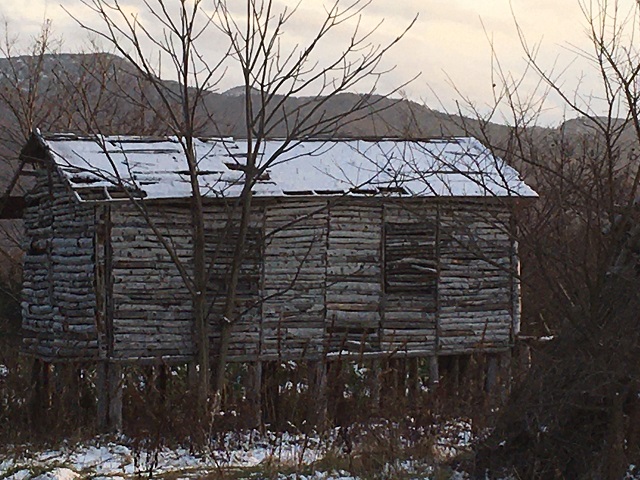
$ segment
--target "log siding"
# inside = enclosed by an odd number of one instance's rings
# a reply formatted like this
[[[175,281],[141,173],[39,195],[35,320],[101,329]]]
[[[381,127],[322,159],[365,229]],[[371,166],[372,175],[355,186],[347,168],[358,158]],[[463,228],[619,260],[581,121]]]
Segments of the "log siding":
[[[382,287],[381,283],[382,265],[381,236],[382,206],[378,201],[373,204],[365,202],[345,202],[335,205],[328,205],[329,229],[327,248],[326,311],[326,332],[329,351],[357,354],[367,352],[379,352],[381,347],[382,320],[381,313]]]
[[[234,324],[229,351],[229,361],[316,359],[324,355],[357,356],[383,356],[391,354],[426,356],[507,350],[513,343],[519,320],[519,301],[517,247],[510,234],[509,204],[482,199],[314,198],[258,199],[254,205],[237,304],[240,319]],[[172,247],[188,273],[192,271],[191,218],[188,201],[145,202],[146,220],[137,206],[124,202],[89,204],[78,202],[54,172],[41,172],[26,210],[25,223],[29,236],[23,293],[24,345],[27,352],[46,359],[111,359],[124,362],[177,362],[191,360],[195,351],[190,296],[180,272],[150,226],[150,221]],[[217,344],[227,274],[233,250],[235,217],[225,201],[212,201],[205,204],[206,232],[211,280],[208,291],[212,348]]]
[[[325,202],[296,200],[288,202],[277,202],[265,206],[265,228],[264,273],[262,289],[263,295],[262,341],[261,355],[266,358],[288,358],[318,357],[323,352],[326,314],[324,301],[326,290],[328,248],[327,247],[328,215]]]
[[[515,274],[512,261],[513,245],[508,229],[510,218],[509,212],[504,207],[491,205],[477,205],[467,201],[442,207],[440,224],[439,333],[439,351],[445,353],[468,353],[479,350],[483,351],[500,350],[511,344],[515,313],[512,283]]]
[[[385,317],[383,328],[384,350],[417,353],[433,353],[436,348],[437,327],[436,316],[437,307],[436,303],[438,287],[436,247],[436,237],[439,226],[437,220],[437,205],[431,205],[411,202],[405,205],[394,203],[385,206],[384,222],[383,226],[385,238],[385,299],[384,303]]]
[[[169,206],[145,209],[149,219],[143,218],[139,210],[133,205],[126,203],[118,203],[111,206],[111,231],[112,266],[110,274],[112,285],[113,358],[121,360],[138,358],[164,360],[172,358],[189,358],[194,354],[191,312],[191,298],[178,269],[164,246],[160,243],[151,227],[152,224],[172,247],[187,271],[192,271],[190,221],[189,208]]]
[[[94,284],[94,270],[95,266],[94,243],[96,232],[94,217],[95,206],[77,203],[67,187],[53,171],[44,169],[37,173],[35,190],[26,198],[27,206],[24,213],[25,227],[29,233],[26,239],[23,275],[22,304],[23,348],[26,353],[48,360],[57,359],[93,360],[101,356],[104,346],[99,340],[104,331],[96,310],[97,302]]]

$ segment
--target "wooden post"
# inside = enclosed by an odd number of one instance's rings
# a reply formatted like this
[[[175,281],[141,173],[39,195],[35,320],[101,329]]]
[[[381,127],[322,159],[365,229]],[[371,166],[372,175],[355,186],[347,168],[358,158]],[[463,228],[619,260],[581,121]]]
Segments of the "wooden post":
[[[121,366],[111,363],[105,361],[100,363],[97,368],[98,378],[98,416],[99,428],[106,432],[120,432],[122,429],[122,412],[123,388],[122,370]]]
[[[37,425],[42,426],[45,418],[45,410],[49,407],[50,395],[50,365],[46,362],[36,358],[33,362],[31,374],[32,392],[30,402],[31,418],[31,422],[33,426]]]
[[[56,414],[64,416],[66,421],[79,418],[79,368],[77,364],[73,363],[59,363],[54,366],[53,377],[53,384],[54,384],[52,401]]]
[[[70,404],[72,405],[73,414],[77,419],[80,415],[80,411],[81,405],[80,401],[81,383],[81,373],[82,369],[79,364],[74,363],[70,366],[69,373],[69,383],[68,387],[69,391]]]
[[[487,364],[486,368],[485,385],[485,391],[490,394],[495,387],[497,382],[498,376],[498,357],[494,354],[486,354]]]
[[[107,203],[100,211],[101,216],[98,227],[96,241],[96,263],[97,267],[96,280],[98,284],[97,292],[101,294],[97,300],[98,310],[104,321],[103,332],[106,345],[106,358],[112,358],[114,353],[115,335],[113,320],[114,316],[113,281],[113,251],[111,241],[112,224],[111,219],[111,208]],[[97,364],[97,387],[98,403],[97,407],[98,423],[100,429],[107,432],[116,432],[122,430],[122,374],[121,367],[104,360]]]
[[[395,372],[394,379],[395,377],[394,386],[396,390],[396,394],[398,398],[402,398],[406,397],[407,391],[406,387],[407,383],[407,363],[408,359],[405,357],[396,359],[394,368]]]
[[[262,361],[257,361],[248,364],[247,369],[247,377],[245,381],[246,396],[251,417],[249,421],[251,428],[260,428],[262,425],[262,420],[263,416],[262,411]]]
[[[43,405],[45,409],[50,409],[52,405],[53,391],[53,374],[52,376],[53,369],[53,365],[48,362],[42,362],[42,368],[41,372],[44,404]]]
[[[531,349],[529,345],[523,342],[516,343],[515,351],[515,355],[517,360],[516,367],[515,375],[517,376],[526,373],[531,367]]]
[[[144,377],[144,393],[146,400],[149,404],[153,404],[157,397],[157,374],[156,365],[141,365],[139,374]]]
[[[268,361],[263,363],[262,368],[262,407],[263,423],[266,424],[277,425],[279,418],[279,385],[277,380],[278,362],[274,361]]]
[[[97,383],[96,387],[97,399],[97,408],[98,426],[99,430],[103,432],[108,430],[108,407],[109,401],[107,383],[107,362],[101,362],[96,366]]]
[[[502,402],[505,402],[510,392],[511,388],[511,377],[512,353],[510,349],[500,354],[500,362],[501,392],[501,398]]]
[[[371,397],[375,412],[379,410],[381,406],[381,377],[382,373],[381,362],[378,358],[371,361],[371,380],[370,378],[371,386]]]
[[[433,388],[434,387],[439,384],[440,380],[439,371],[439,360],[437,355],[429,357],[429,365],[430,369],[429,380],[429,386]]]
[[[380,407],[383,411],[388,410],[394,403],[394,381],[395,379],[393,367],[393,359],[388,357],[384,357],[381,362],[380,385],[381,390]]]
[[[168,398],[169,384],[171,377],[171,371],[169,365],[158,365],[157,370],[156,383],[161,405],[166,406],[168,402]]]
[[[472,362],[472,354],[462,354],[456,356],[456,360],[454,363],[454,368],[456,372],[457,379],[455,389],[456,387],[456,395],[459,396],[469,394],[472,390],[473,381],[472,380],[473,375],[470,371]]]
[[[328,413],[327,377],[327,362],[322,358],[321,360],[315,361],[309,363],[309,370],[312,374],[313,402],[310,404],[315,406],[315,410],[313,413],[313,422],[321,429],[326,425]]]
[[[187,365],[187,384],[190,392],[195,392],[198,387],[198,366],[196,361],[192,359]]]
[[[459,395],[460,387],[460,355],[454,355],[451,359],[451,368],[450,372],[451,376],[450,383],[450,388],[452,389],[453,395],[457,397]]]
[[[418,357],[407,358],[408,366],[408,386],[407,390],[409,401],[410,406],[414,409],[417,407],[418,403],[420,388],[419,382],[418,365]]]

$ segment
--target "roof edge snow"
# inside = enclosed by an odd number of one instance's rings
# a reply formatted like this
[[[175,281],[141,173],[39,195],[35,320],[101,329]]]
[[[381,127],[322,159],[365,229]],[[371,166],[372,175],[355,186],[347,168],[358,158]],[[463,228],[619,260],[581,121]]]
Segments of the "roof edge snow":
[[[320,196],[343,195],[354,196],[523,198],[538,195],[521,180],[518,172],[473,137],[452,137],[421,140],[377,139],[345,139],[265,140],[260,143],[257,164],[259,172],[252,189],[256,197]],[[112,201],[139,198],[151,199],[188,198],[192,195],[189,170],[185,160],[184,142],[176,137],[102,136],[84,136],[60,133],[45,135],[35,132],[30,142],[39,142],[80,201]],[[202,196],[214,198],[233,198],[240,196],[245,180],[245,168],[248,148],[247,141],[228,138],[194,138],[194,147],[198,164],[196,172]]]

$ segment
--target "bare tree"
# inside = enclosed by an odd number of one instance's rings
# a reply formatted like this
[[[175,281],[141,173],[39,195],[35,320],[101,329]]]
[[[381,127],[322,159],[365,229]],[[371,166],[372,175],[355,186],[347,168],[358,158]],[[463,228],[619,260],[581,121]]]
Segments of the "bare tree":
[[[27,40],[11,34],[11,25],[4,22],[4,35],[0,42],[0,115],[0,170],[2,179],[0,183],[0,209],[3,219],[0,223],[0,263],[2,267],[0,277],[0,289],[4,298],[19,303],[16,293],[19,289],[22,251],[21,223],[17,220],[21,207],[19,195],[23,193],[26,182],[19,177],[25,164],[17,159],[20,150],[35,125],[50,126],[55,124],[68,114],[65,106],[51,100],[59,91],[57,86],[47,75],[53,68],[51,54],[59,48],[61,42],[53,36],[49,21],[43,24],[39,33],[33,38]]]
[[[246,244],[255,184],[268,169],[279,161],[304,138],[333,135],[339,127],[390,106],[373,95],[379,78],[387,72],[381,61],[406,33],[406,29],[388,43],[378,43],[375,38],[378,27],[366,28],[362,26],[369,1],[335,2],[327,8],[315,32],[302,44],[286,45],[282,38],[299,7],[278,9],[276,2],[269,0],[246,0],[243,12],[234,10],[231,2],[217,1],[212,4],[196,0],[175,5],[163,0],[144,2],[142,6],[151,20],[147,24],[141,16],[131,16],[118,0],[85,0],[84,4],[101,20],[101,27],[95,27],[81,19],[75,18],[80,25],[100,38],[131,63],[149,86],[137,101],[142,108],[148,108],[164,121],[167,130],[178,138],[185,156],[191,188],[193,235],[193,273],[189,274],[168,241],[162,242],[181,272],[192,299],[198,351],[200,412],[205,412],[210,389],[209,321],[207,303],[210,269],[214,259],[208,258],[198,156],[193,144],[196,136],[206,128],[216,127],[216,111],[209,111],[207,96],[216,86],[221,76],[237,68],[242,79],[244,94],[243,130],[246,138],[246,161],[236,167],[242,172],[241,193],[232,202],[230,218],[237,218],[237,237],[227,277],[224,306],[222,318],[213,319],[220,331],[220,344],[215,346],[214,391],[217,398],[224,384],[226,362],[231,330],[240,313],[237,309],[238,283],[246,252]],[[334,96],[366,85],[368,93],[360,95],[339,114],[329,114],[325,107]],[[319,60],[317,54],[323,44],[329,44],[334,32],[350,31],[346,44],[333,49],[330,57]],[[265,139],[284,131],[283,139],[274,153],[263,155]],[[168,65],[175,83],[162,81],[162,63]],[[223,46],[212,54],[204,48],[213,38]],[[305,94],[301,101],[291,102],[293,96]],[[136,202],[143,209],[143,202]]]
[[[46,79],[45,59],[48,53],[57,46],[56,40],[52,38],[50,24],[45,22],[39,34],[28,47],[29,56],[21,56],[18,52],[20,48],[18,37],[11,36],[9,24],[4,23],[5,33],[0,46],[0,54],[4,57],[0,62],[0,137],[0,157],[3,162],[1,166],[5,180],[1,181],[2,197],[0,201],[0,212],[5,208],[7,199],[18,183],[19,175],[22,166],[15,161],[20,148],[28,137],[34,125],[55,121],[62,113],[58,106],[44,99],[54,88]],[[19,249],[20,241],[14,230],[13,225],[3,222],[2,228],[3,246],[0,251],[5,261],[12,266],[5,271],[13,270],[19,263],[9,251]]]
[[[386,108],[378,105],[382,97],[372,98],[378,80],[385,72],[381,64],[385,55],[404,35],[413,22],[392,41],[384,45],[373,43],[372,39],[377,27],[366,29],[361,28],[362,15],[370,2],[357,1],[346,4],[336,1],[329,6],[317,30],[305,45],[283,46],[280,41],[289,21],[297,12],[297,8],[276,11],[274,2],[270,0],[251,0],[246,3],[246,24],[239,23],[232,14],[227,3],[220,2],[217,12],[218,25],[230,42],[232,56],[242,72],[245,106],[245,128],[247,148],[247,163],[243,165],[245,179],[240,199],[240,217],[239,234],[233,257],[225,302],[220,344],[217,353],[214,390],[219,392],[223,385],[227,353],[232,325],[235,321],[237,288],[249,222],[254,186],[257,180],[285,154],[295,148],[302,139],[312,137],[333,136],[343,125]],[[314,56],[322,43],[328,43],[330,36],[343,24],[354,23],[347,45],[343,45],[327,62],[318,63]],[[337,114],[326,113],[325,107],[336,95],[358,87],[365,81],[371,83],[368,93],[360,96],[353,104]],[[264,141],[272,137],[279,126],[285,133],[277,149],[268,156],[262,156]],[[287,108],[287,101],[296,96],[309,92],[313,93],[301,99],[294,108]],[[401,86],[386,94],[395,93]]]
[[[581,1],[590,50],[573,49],[576,55],[586,58],[593,68],[591,75],[599,79],[599,90],[565,90],[562,74],[544,67],[538,57],[539,45],[530,46],[518,26],[529,67],[522,78],[503,71],[498,57],[494,56],[495,104],[487,116],[479,115],[479,135],[512,164],[519,166],[541,197],[534,207],[521,215],[518,224],[524,270],[523,283],[526,330],[555,338],[535,351],[533,366],[503,411],[494,433],[478,452],[478,471],[483,477],[488,467],[495,476],[504,468],[523,478],[622,478],[628,466],[638,460],[637,435],[639,381],[636,316],[639,300],[637,292],[638,194],[640,167],[636,154],[640,141],[640,112],[637,105],[640,52],[635,44],[640,16],[639,4],[625,7],[622,2]],[[538,123],[551,94],[562,100],[571,118],[555,129],[539,127]],[[488,122],[499,115],[505,115],[511,128],[508,134],[497,137]],[[535,92],[525,92],[522,79],[534,74],[539,82]]]

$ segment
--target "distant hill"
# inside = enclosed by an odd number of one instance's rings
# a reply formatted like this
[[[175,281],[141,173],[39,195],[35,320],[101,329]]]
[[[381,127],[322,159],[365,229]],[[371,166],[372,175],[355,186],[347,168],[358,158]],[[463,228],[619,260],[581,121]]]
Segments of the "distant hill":
[[[148,103],[160,105],[159,97],[149,82],[126,59],[107,53],[87,54],[50,54],[41,58],[29,56],[0,59],[0,158],[5,158],[9,164],[0,162],[0,187],[6,181],[32,124],[46,132],[61,132],[117,134],[162,135],[173,133],[167,113],[162,107],[149,110]],[[334,132],[326,132],[330,136],[342,138],[385,137],[418,138],[471,135],[498,148],[497,154],[504,154],[513,140],[511,130],[507,126],[440,112],[408,100],[344,93],[330,99],[316,115],[330,116],[341,115],[359,101],[369,105],[370,113],[362,112]],[[241,138],[245,135],[244,120],[244,87],[238,86],[221,93],[211,92],[204,96],[198,118],[197,134],[203,136],[230,136]],[[583,119],[571,119],[556,129],[533,127],[526,132],[534,141],[537,150],[548,150],[555,147],[560,140],[593,134],[593,126]],[[309,97],[287,98],[279,118],[292,115]],[[288,124],[281,120],[272,130],[271,137],[284,136]],[[506,155],[507,159],[528,176],[531,169],[517,158]],[[166,80],[161,83],[170,96],[176,93],[177,83]]]
[[[140,106],[131,101],[126,102],[125,97],[130,96],[135,102],[143,93],[153,99],[149,83],[123,58],[108,53],[45,55],[39,63],[37,57],[24,56],[11,59],[0,59],[0,86],[9,97],[16,85],[25,92],[31,87],[40,98],[39,105],[50,105],[36,114],[35,123],[43,130],[81,130],[82,124],[82,110],[90,106],[96,107],[97,122],[94,126],[107,133],[128,133],[141,130],[162,130],[162,126],[147,118],[146,122],[140,122]],[[359,119],[335,133],[339,137],[382,136],[424,137],[463,134],[474,121],[466,119],[466,128],[459,117],[441,113],[414,102],[373,96],[368,101],[372,104],[377,101],[375,108],[379,113]],[[211,115],[212,122],[203,122],[199,135],[243,135],[242,123],[244,87],[238,86],[221,93],[210,92],[204,99],[205,110]],[[361,101],[364,97],[353,93],[344,93],[329,101],[323,114],[334,115],[346,110],[357,101]],[[304,98],[291,98],[286,101],[285,111],[293,111]],[[3,119],[7,117],[7,101],[0,104]],[[167,90],[176,89],[176,82],[164,81]],[[82,87],[86,98],[82,99],[77,87]],[[39,71],[39,82],[33,83]],[[285,130],[275,130],[276,136]]]

